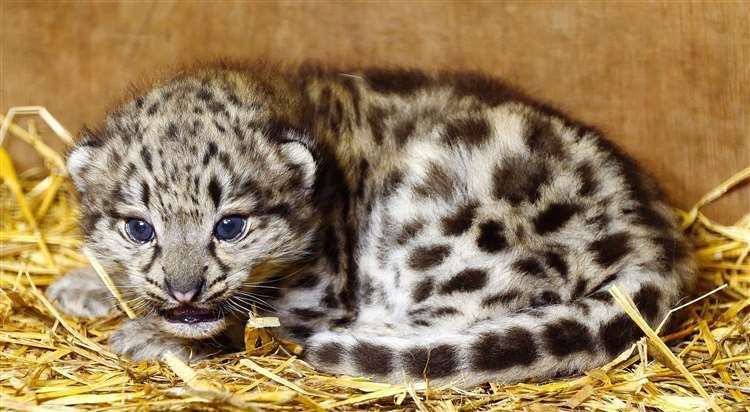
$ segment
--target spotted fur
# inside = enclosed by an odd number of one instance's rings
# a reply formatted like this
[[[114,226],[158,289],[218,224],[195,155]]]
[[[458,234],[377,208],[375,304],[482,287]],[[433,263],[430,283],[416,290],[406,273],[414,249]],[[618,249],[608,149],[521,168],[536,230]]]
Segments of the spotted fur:
[[[607,290],[615,284],[631,296],[646,319],[654,325],[692,287],[695,272],[688,246],[654,183],[623,153],[594,130],[577,123],[494,80],[479,75],[392,70],[335,71],[309,66],[287,69],[259,67],[213,67],[184,73],[160,83],[110,114],[102,128],[85,132],[67,162],[81,197],[83,230],[87,249],[99,259],[143,317],[126,323],[110,340],[113,350],[135,359],[156,358],[166,351],[207,357],[206,339],[241,330],[242,319],[250,308],[279,317],[288,336],[303,343],[308,361],[323,370],[396,382],[424,379],[466,385],[494,380],[506,382],[580,372],[605,363],[640,336],[639,330],[612,301]],[[170,285],[201,288],[193,305],[236,315],[197,324],[169,323],[158,314],[177,305],[169,290]],[[82,316],[80,293],[99,302],[101,286],[93,276],[77,287],[72,274],[50,287],[50,294],[64,310]],[[238,242],[218,241],[211,230],[223,215],[247,217],[247,231]],[[144,245],[128,241],[123,223],[134,216],[154,225],[157,237]]]

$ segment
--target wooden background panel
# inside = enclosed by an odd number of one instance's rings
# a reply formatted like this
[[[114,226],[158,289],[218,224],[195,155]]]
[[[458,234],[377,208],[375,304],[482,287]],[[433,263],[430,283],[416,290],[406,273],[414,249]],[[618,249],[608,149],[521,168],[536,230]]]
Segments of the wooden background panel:
[[[374,2],[353,4],[341,2],[116,2],[112,3],[0,1],[0,111],[14,105],[43,104],[72,130],[101,121],[104,113],[125,91],[128,85],[195,61],[226,57],[298,62],[309,58],[337,65],[400,65],[425,68],[477,69],[505,79],[583,121],[598,126],[657,177],[677,206],[687,207],[722,180],[750,163],[750,3],[742,2],[622,2],[479,2]],[[710,214],[728,223],[750,210],[748,190],[737,192],[708,209]],[[19,165],[34,163],[29,154],[16,144],[12,149]]]

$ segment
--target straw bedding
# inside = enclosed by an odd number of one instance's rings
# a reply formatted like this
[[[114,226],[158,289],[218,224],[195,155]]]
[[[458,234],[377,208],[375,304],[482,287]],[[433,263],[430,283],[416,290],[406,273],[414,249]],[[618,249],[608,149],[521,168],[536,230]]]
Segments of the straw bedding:
[[[467,390],[416,383],[398,387],[355,377],[336,377],[318,373],[297,357],[300,348],[279,342],[272,337],[273,319],[257,319],[260,329],[249,326],[246,334],[249,352],[227,355],[187,365],[172,357],[160,362],[132,362],[112,354],[105,345],[108,337],[125,315],[86,320],[64,317],[44,298],[43,289],[62,273],[90,263],[80,252],[75,198],[63,168],[63,159],[46,145],[39,135],[58,136],[70,144],[70,135],[42,108],[20,108],[15,114],[37,114],[12,124],[8,113],[0,137],[26,140],[45,161],[47,167],[16,174],[8,153],[0,147],[0,360],[0,409],[23,410],[157,410],[161,409],[234,410],[414,409],[423,410],[549,410],[572,409],[595,410],[750,410],[750,239],[750,213],[731,227],[717,224],[702,214],[699,209],[750,178],[750,168],[741,171],[698,202],[690,212],[676,211],[693,240],[701,271],[698,295],[704,295],[678,310],[686,319],[670,334],[660,334],[648,328],[627,296],[614,289],[615,299],[645,332],[647,336],[606,366],[569,379],[508,385],[490,384]],[[40,125],[50,130],[36,131]]]

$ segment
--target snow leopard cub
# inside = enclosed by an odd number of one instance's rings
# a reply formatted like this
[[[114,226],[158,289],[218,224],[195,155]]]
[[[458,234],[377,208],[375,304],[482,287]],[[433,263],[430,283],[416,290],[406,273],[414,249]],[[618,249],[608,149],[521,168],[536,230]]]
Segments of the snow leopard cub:
[[[68,158],[69,171],[80,193],[86,249],[98,258],[142,316],[126,322],[110,339],[111,349],[132,359],[155,359],[168,350],[185,358],[202,358],[218,351],[216,336],[237,336],[251,307],[281,319],[283,334],[304,344],[306,359],[321,370],[396,382],[424,379],[468,385],[494,380],[504,382],[577,373],[609,361],[640,336],[640,331],[613,301],[607,289],[616,284],[631,297],[652,326],[693,287],[695,271],[687,243],[654,183],[629,158],[595,132],[491,79],[475,74],[386,70],[336,71],[314,67],[288,68],[218,66],[185,72],[161,83],[111,113],[98,131],[86,131]],[[71,273],[54,284],[47,293],[66,312],[86,317],[109,312],[103,286],[90,269]]]

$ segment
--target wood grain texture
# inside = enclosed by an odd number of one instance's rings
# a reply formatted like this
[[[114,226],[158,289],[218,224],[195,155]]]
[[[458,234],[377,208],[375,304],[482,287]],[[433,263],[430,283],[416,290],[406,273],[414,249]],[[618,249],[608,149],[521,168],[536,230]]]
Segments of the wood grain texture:
[[[95,124],[130,85],[184,64],[223,57],[298,62],[309,58],[338,65],[393,65],[425,68],[476,69],[502,78],[579,119],[598,127],[655,175],[677,206],[687,207],[722,180],[750,163],[750,2],[681,3],[529,2],[476,3],[456,2],[375,2],[354,4],[339,2],[153,2],[89,3],[83,2],[3,2],[0,8],[0,111],[14,105],[43,104],[74,132],[84,124]],[[708,209],[709,214],[728,223],[750,210],[750,193],[746,190],[734,193]],[[33,162],[28,153],[14,146],[15,159],[24,164]]]

